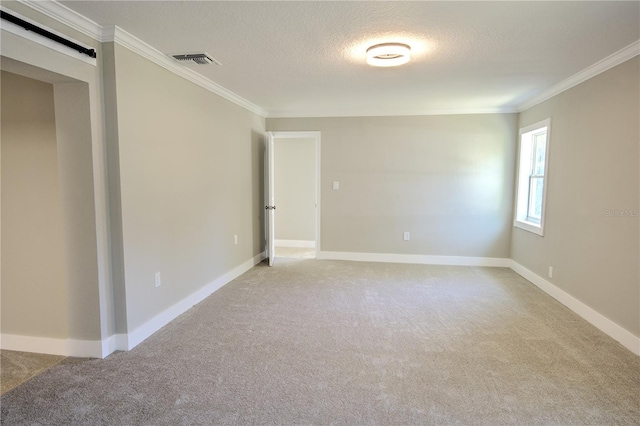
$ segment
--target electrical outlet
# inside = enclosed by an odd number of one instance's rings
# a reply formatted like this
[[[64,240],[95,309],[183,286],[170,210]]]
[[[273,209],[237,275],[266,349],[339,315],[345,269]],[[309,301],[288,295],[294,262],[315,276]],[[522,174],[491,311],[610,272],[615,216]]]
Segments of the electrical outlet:
[[[236,235],[234,235],[234,244],[237,245],[238,243],[238,236]]]
[[[404,232],[403,236],[403,240],[405,241],[409,241],[410,239],[410,232]]]
[[[548,274],[549,278],[553,278],[553,267],[551,266],[549,266],[548,270]]]
[[[161,274],[160,272],[156,272],[155,275],[155,286],[156,288],[161,286]]]

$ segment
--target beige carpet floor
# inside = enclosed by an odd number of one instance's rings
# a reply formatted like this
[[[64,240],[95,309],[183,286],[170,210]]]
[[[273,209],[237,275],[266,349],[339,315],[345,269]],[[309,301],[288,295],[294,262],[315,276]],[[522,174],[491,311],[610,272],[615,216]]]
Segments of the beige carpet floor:
[[[56,355],[30,353],[17,351],[4,350],[0,350],[0,396],[17,386],[40,374],[65,359],[65,357]]]
[[[209,297],[131,351],[116,353],[103,360],[70,361],[59,364],[3,395],[0,401],[3,425],[114,425],[376,425],[475,424],[640,425],[640,359],[508,269],[299,260],[270,267],[259,265]]]

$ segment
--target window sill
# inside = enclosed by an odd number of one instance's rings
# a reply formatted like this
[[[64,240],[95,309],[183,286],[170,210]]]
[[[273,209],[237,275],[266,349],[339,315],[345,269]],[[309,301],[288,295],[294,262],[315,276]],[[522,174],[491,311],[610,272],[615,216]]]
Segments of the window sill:
[[[518,220],[515,220],[514,225],[514,227],[536,234],[540,236],[544,236],[544,233],[542,225],[536,223]]]

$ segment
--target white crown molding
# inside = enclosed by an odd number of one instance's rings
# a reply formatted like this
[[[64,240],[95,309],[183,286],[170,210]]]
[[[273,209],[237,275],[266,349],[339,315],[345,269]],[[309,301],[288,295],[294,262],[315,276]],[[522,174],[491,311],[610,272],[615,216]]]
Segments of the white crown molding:
[[[266,117],[267,113],[263,109],[229,90],[188,68],[181,65],[165,54],[120,28],[116,26],[102,26],[54,0],[37,1],[33,0],[17,0],[21,3],[47,16],[100,42],[115,42],[133,51],[143,57],[211,92],[216,94],[262,117]]]
[[[54,0],[18,0],[19,2],[88,36],[101,42],[115,41],[170,71],[250,111],[267,118],[305,118],[309,117],[320,118],[324,117],[401,116],[484,114],[519,113],[551,98],[629,59],[640,54],[640,40],[637,41],[544,91],[540,94],[515,107],[434,110],[424,110],[418,111],[402,110],[364,113],[360,111],[347,112],[321,111],[306,113],[291,111],[279,111],[269,112],[188,68],[183,67],[161,52],[117,27],[104,27]]]
[[[470,109],[429,110],[415,111],[396,111],[369,113],[356,112],[352,114],[343,112],[339,113],[328,111],[323,111],[311,114],[281,111],[270,112],[266,118],[312,118],[379,116],[411,116],[489,114],[512,113],[519,113],[545,101],[577,85],[606,71],[640,54],[640,39],[620,50],[553,86],[534,97],[515,107],[480,108]]]
[[[313,113],[302,113],[282,111],[269,112],[266,118],[320,118],[343,117],[363,117],[408,116],[456,115],[494,114],[517,113],[520,111],[514,107],[498,107],[496,108],[482,108],[460,109],[432,110],[403,110],[383,111],[369,112],[355,111],[351,112],[321,111]]]
[[[57,21],[98,41],[102,41],[102,26],[67,7],[53,0],[44,1],[26,0],[18,0],[18,2],[23,4]]]
[[[103,42],[115,42],[166,69],[248,110],[263,117],[267,115],[266,111],[256,105],[192,70],[183,66],[162,52],[156,49],[122,29],[116,26],[104,27],[103,32]]]
[[[521,112],[545,101],[573,87],[610,69],[640,54],[640,39],[630,45],[607,57],[577,73],[565,80],[555,85],[533,98],[519,105],[518,112]]]

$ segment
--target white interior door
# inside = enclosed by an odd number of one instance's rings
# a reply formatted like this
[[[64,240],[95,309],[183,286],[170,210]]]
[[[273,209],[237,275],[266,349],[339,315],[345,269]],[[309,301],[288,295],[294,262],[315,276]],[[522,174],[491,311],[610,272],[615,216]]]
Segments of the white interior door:
[[[266,248],[269,266],[272,266],[275,258],[275,207],[274,184],[274,136],[272,132],[266,132],[266,139],[265,166],[265,174],[266,190],[265,188],[266,203],[265,207],[266,211]]]

